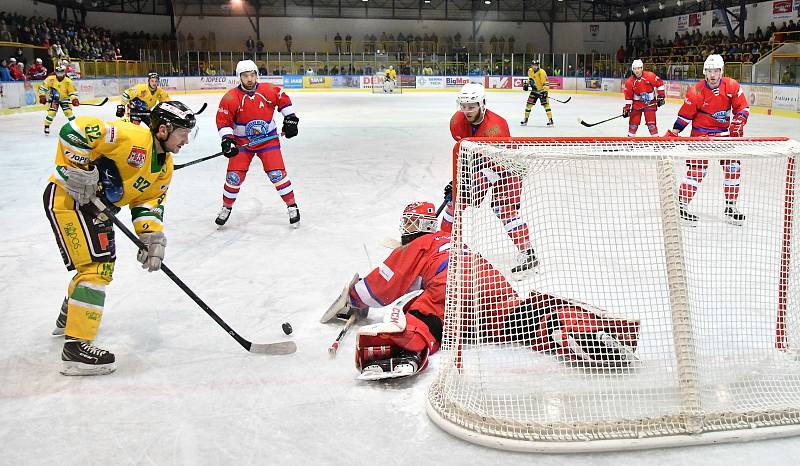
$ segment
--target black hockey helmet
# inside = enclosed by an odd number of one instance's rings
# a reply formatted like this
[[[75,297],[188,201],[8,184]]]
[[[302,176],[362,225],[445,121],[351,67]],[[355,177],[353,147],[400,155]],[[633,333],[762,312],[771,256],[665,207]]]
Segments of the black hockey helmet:
[[[534,59],[531,61],[531,65],[534,65],[538,66],[540,65],[540,61],[538,59]]]
[[[150,116],[150,126],[151,130],[155,135],[160,125],[165,124],[169,133],[178,127],[190,129],[194,128],[196,124],[196,119],[193,111],[184,104],[178,101],[159,102],[151,111]]]
[[[148,72],[147,75],[148,80],[152,78],[160,79],[160,77],[158,73],[156,72]]]

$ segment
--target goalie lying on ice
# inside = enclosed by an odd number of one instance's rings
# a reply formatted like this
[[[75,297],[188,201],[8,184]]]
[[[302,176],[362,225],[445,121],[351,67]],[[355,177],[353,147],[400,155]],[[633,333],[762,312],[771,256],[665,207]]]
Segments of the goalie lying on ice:
[[[419,202],[408,205],[403,213],[401,225],[402,245],[364,278],[351,281],[320,321],[325,322],[371,308],[386,307],[383,322],[362,327],[357,333],[356,364],[361,379],[372,380],[413,375],[428,366],[428,356],[439,350],[442,341],[447,272],[450,256],[450,234],[436,230],[437,222],[434,205],[429,202]],[[478,254],[465,250],[460,260],[467,262],[458,269],[468,271],[471,276],[463,275],[461,303],[479,303],[459,311],[465,326],[461,331],[462,337],[478,341],[520,344],[537,351],[551,353],[569,360],[584,361],[595,365],[616,367],[626,365],[633,359],[638,340],[639,322],[605,317],[604,312],[578,302],[535,291],[522,300],[502,274]]]

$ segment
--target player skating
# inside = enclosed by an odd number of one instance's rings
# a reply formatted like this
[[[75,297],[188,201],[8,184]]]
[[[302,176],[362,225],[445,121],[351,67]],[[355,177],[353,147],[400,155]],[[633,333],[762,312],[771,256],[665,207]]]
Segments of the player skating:
[[[115,371],[115,355],[93,345],[104,309],[106,286],[111,282],[116,258],[113,222],[92,203],[98,196],[114,211],[128,204],[134,229],[147,248],[138,252],[137,259],[151,272],[159,269],[164,256],[166,243],[163,226],[164,202],[173,171],[172,153],[176,153],[189,141],[189,134],[195,125],[195,117],[185,105],[179,102],[159,103],[152,111],[149,128],[122,122],[107,123],[93,117],[81,117],[61,128],[55,163],[55,170],[44,192],[44,207],[66,267],[76,272],[71,281],[53,334],[64,334],[61,373],[65,375],[101,375]]]
[[[352,313],[394,304],[387,309],[382,323],[361,327],[357,333],[356,363],[361,379],[372,380],[408,376],[423,370],[428,365],[428,356],[439,350],[442,340],[447,273],[450,256],[450,233],[436,230],[437,220],[433,204],[429,202],[415,202],[407,206],[402,214],[401,229],[402,246],[398,247],[375,269],[364,278],[355,280],[349,284],[320,321],[328,322],[337,317],[346,318]],[[485,337],[498,343],[519,343],[538,351],[552,352],[570,359],[612,366],[628,364],[637,345],[638,322],[606,318],[581,304],[547,294],[532,292],[525,300],[521,300],[505,278],[479,255],[465,250],[462,259],[473,263],[461,269],[470,271],[471,276],[463,276],[461,288],[465,294],[477,289],[478,297],[463,296],[462,303],[479,303],[477,309],[465,310],[461,314],[481,316],[479,328],[465,328],[466,333],[478,331]]]
[[[624,118],[629,118],[628,137],[635,137],[643,114],[650,135],[657,136],[658,132],[656,118],[656,108],[663,106],[665,102],[665,89],[663,81],[653,72],[644,70],[642,60],[636,59],[631,64],[632,75],[624,82],[624,96],[626,101],[622,113]]]
[[[384,79],[383,87],[384,85],[384,92],[393,93],[396,87],[397,83],[397,74],[395,70],[391,64],[385,72]]]
[[[691,137],[723,136],[741,137],[749,116],[749,107],[747,99],[740,85],[735,79],[723,76],[724,62],[720,55],[713,54],[708,56],[704,63],[704,71],[705,79],[690,88],[673,127],[665,136],[675,137],[691,122]],[[745,221],[746,216],[737,209],[741,169],[740,160],[720,160],[724,175],[723,190],[725,201],[724,215],[730,223],[740,225]],[[680,212],[682,219],[690,223],[696,222],[699,218],[686,210],[706,174],[709,160],[687,160],[687,174],[679,189]]]
[[[539,60],[533,59],[528,70],[528,81],[523,83],[523,90],[530,91],[525,107],[524,118],[521,122],[522,127],[527,125],[532,107],[539,101],[542,105],[546,113],[548,120],[547,126],[553,126],[553,119],[548,97],[549,89],[548,77],[546,71],[539,66],[540,64]]]
[[[470,188],[470,205],[478,205],[492,187],[491,206],[496,215],[502,222],[507,233],[522,254],[521,262],[512,268],[512,272],[522,272],[537,266],[538,261],[531,243],[528,225],[520,216],[519,210],[522,187],[522,178],[498,165],[490,164],[487,160],[481,167],[480,171],[474,174]],[[457,97],[458,110],[451,118],[450,127],[452,136],[456,142],[453,152],[453,180],[456,179],[456,163],[459,147],[458,142],[467,137],[511,137],[506,119],[486,108],[485,89],[481,84],[470,83],[463,86]],[[442,229],[447,232],[451,231],[454,211],[452,199],[449,197],[442,223]],[[447,197],[449,188],[445,188]]]
[[[297,135],[299,119],[295,114],[291,100],[280,87],[269,83],[258,83],[258,70],[256,65],[251,59],[238,62],[236,70],[241,85],[228,91],[221,100],[217,114],[216,121],[221,139],[222,154],[229,158],[223,193],[223,205],[215,221],[219,225],[223,225],[227,222],[250,165],[253,157],[258,157],[272,184],[287,206],[290,226],[299,227],[300,216],[298,207],[296,203],[292,184],[287,174],[281,152],[281,147],[274,115],[276,110],[283,115],[282,133],[287,139]]]
[[[124,91],[121,96],[121,100],[122,104],[118,105],[116,111],[116,116],[125,118],[132,123],[138,124],[142,121],[148,121],[148,112],[160,102],[166,102],[172,100],[168,94],[163,88],[159,87],[160,76],[154,72],[150,72],[147,76],[147,82],[138,84]]]
[[[66,74],[66,69],[60,65],[55,68],[55,74],[47,77],[39,87],[39,102],[44,105],[48,105],[48,109],[44,124],[44,134],[50,134],[50,127],[54,119],[59,107],[70,122],[76,118],[73,114],[73,107],[80,106],[77,90],[74,85],[72,80]]]

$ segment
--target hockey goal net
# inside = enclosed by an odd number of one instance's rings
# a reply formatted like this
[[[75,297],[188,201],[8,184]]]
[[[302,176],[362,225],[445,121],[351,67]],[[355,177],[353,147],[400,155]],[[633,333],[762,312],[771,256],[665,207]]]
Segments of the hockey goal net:
[[[402,94],[401,78],[398,73],[396,80],[387,80],[384,72],[379,72],[372,76],[371,80],[372,82],[372,93]]]
[[[450,433],[487,446],[524,451],[593,451],[645,448],[793,435],[800,433],[800,292],[796,163],[800,144],[784,138],[735,139],[509,138],[462,141],[457,160],[457,191],[451,251],[463,251],[450,256],[442,352],[428,398],[428,416]],[[555,342],[576,306],[598,317],[582,331],[595,334],[635,333],[620,357],[605,363],[586,358]],[[519,229],[526,223],[539,266],[522,273],[511,273],[520,260]],[[575,306],[544,324],[553,306],[519,307],[528,297],[553,296]],[[708,161],[702,183],[687,179],[687,160]],[[695,220],[681,218],[681,185],[698,188],[686,209]],[[741,183],[735,208],[746,217],[734,221],[725,213],[737,180]],[[493,301],[497,290],[510,285],[518,300],[510,305]],[[502,278],[486,278],[476,257],[482,257]],[[590,354],[602,338],[581,346]],[[625,332],[609,327],[614,322],[626,322]]]

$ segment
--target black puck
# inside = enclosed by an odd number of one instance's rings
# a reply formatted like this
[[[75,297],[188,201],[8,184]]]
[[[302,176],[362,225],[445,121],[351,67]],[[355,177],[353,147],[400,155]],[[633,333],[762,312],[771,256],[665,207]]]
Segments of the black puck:
[[[289,322],[285,322],[282,324],[282,328],[283,332],[287,335],[289,335],[291,334],[293,330],[291,325]]]

